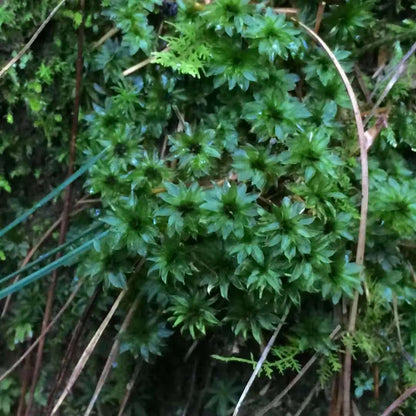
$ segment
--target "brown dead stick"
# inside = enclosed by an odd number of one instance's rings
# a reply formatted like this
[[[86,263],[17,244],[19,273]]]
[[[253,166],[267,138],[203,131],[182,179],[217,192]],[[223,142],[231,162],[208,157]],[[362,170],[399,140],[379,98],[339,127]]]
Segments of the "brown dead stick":
[[[376,111],[381,104],[387,96],[390,91],[396,83],[400,77],[406,70],[406,63],[416,51],[416,41],[407,53],[403,57],[395,68],[394,67],[393,73],[388,83],[374,106],[373,107],[369,116],[365,119],[365,124],[368,124],[369,120],[374,116]]]
[[[360,88],[362,91],[366,100],[367,104],[372,104],[372,101],[370,93],[364,81],[363,73],[357,64],[354,64],[354,71],[356,75],[358,84],[359,84]],[[363,112],[362,115],[364,114]]]
[[[376,363],[374,366],[373,372],[373,376],[374,394],[374,398],[375,400],[379,400],[380,392],[380,388],[379,390],[380,385],[379,368],[379,367]]]
[[[26,44],[19,52],[16,56],[9,61],[0,71],[0,79],[5,75],[10,68],[22,58],[32,45],[43,30],[56,13],[60,8],[67,0],[62,0],[51,12],[45,20]]]
[[[109,39],[120,31],[121,30],[117,27],[113,27],[107,32],[97,41],[92,45],[92,48],[93,50],[98,48],[103,44]]]
[[[130,67],[122,72],[123,77],[124,76],[128,76],[142,68],[146,66],[154,61],[154,56],[151,56],[146,59],[131,67]],[[167,47],[162,50],[161,51],[161,52],[165,52],[169,50],[169,48]]]
[[[89,299],[85,308],[73,331],[71,338],[63,358],[57,375],[51,391],[49,395],[46,407],[44,414],[48,415],[51,413],[57,393],[61,388],[66,377],[75,352],[81,336],[88,319],[90,316],[98,298],[99,293],[102,289],[102,284],[98,285],[93,294]]]
[[[352,410],[353,416],[361,416],[360,412],[359,411],[358,407],[354,401],[352,401]]]
[[[56,415],[63,402],[71,390],[81,373],[88,361],[94,351],[97,344],[103,334],[109,323],[119,306],[126,293],[126,289],[122,290],[117,298],[113,304],[110,310],[91,339],[80,358],[75,367],[63,391],[54,407],[52,411],[51,416]]]
[[[62,220],[62,216],[53,224],[49,228],[27,254],[26,256],[20,265],[19,269],[21,269],[27,265],[39,248],[51,235],[59,225]],[[11,299],[11,294],[6,298],[1,315],[1,319],[5,316]],[[20,279],[20,275],[17,275],[13,281],[14,285]]]
[[[140,359],[136,364],[135,368],[133,372],[132,376],[126,386],[126,390],[122,400],[121,403],[117,416],[122,416],[124,415],[124,411],[130,397],[133,388],[138,376],[142,366],[142,362]]]
[[[20,395],[17,412],[16,411],[16,416],[21,416],[24,414],[25,410],[26,392],[29,385],[29,380],[31,372],[31,358],[29,354],[25,359],[25,362],[22,373],[22,377]]]
[[[274,332],[256,365],[256,366],[242,393],[238,401],[234,411],[233,416],[237,416],[245,398],[247,395],[259,372],[271,349],[282,327],[286,320],[289,310],[287,310],[284,314],[277,328]]]
[[[286,395],[298,382],[306,373],[309,369],[316,361],[320,353],[315,353],[302,369],[277,397],[275,397],[269,404],[265,406],[255,413],[255,416],[263,416],[272,409],[278,407],[281,401]],[[328,338],[333,339],[341,329],[341,327],[339,324],[332,332]]]
[[[139,293],[130,307],[128,312],[122,324],[115,341],[114,342],[109,355],[108,356],[104,367],[99,379],[92,397],[84,414],[84,416],[89,416],[102,389],[110,373],[113,364],[116,359],[119,352],[120,342],[120,338],[127,329],[130,324],[136,310],[139,304],[140,299],[141,295],[139,291]]]
[[[76,141],[78,132],[79,114],[83,65],[83,50],[85,22],[85,0],[80,0],[80,11],[82,16],[82,20],[78,30],[78,48],[76,64],[76,76],[75,95],[70,144],[68,166],[68,177],[73,175],[75,167]],[[26,412],[26,416],[30,416],[32,412],[32,408],[35,390],[42,365],[44,345],[44,339],[42,339],[38,347],[30,392],[27,404]],[[71,208],[72,185],[71,184],[65,189],[64,202],[61,226],[60,230],[59,245],[64,244],[69,224],[69,219]],[[47,327],[51,317],[55,292],[55,288],[57,283],[57,268],[52,272],[52,276],[48,291],[44,315],[42,323],[42,330]],[[58,259],[62,253],[58,253],[56,258]]]
[[[21,395],[19,402],[18,410],[16,416],[20,416],[24,415],[25,409],[26,391],[29,386],[29,380],[31,377],[31,371],[33,370],[30,366],[30,358],[29,355],[26,359],[27,371],[24,371],[24,376],[22,384]],[[28,253],[25,258],[23,262],[21,263],[20,268],[24,267],[31,259],[40,247],[59,225],[62,220],[62,215],[45,233],[32,249]],[[6,298],[1,317],[2,319],[7,312],[8,308],[10,305],[12,295],[10,295]],[[86,206],[72,212],[70,216],[74,216],[86,209]],[[20,274],[14,279],[13,283],[16,283],[20,278]],[[82,197],[77,203],[77,204],[83,200]]]
[[[24,360],[34,349],[56,323],[62,315],[70,305],[78,292],[82,284],[82,281],[79,281],[76,287],[69,297],[64,305],[56,315],[55,317],[42,332],[40,335],[25,352],[13,365],[0,376],[0,383],[20,365]]]
[[[334,54],[325,42],[319,36],[303,23],[297,20],[292,18],[292,20],[304,29],[314,41],[318,43],[324,50],[334,65],[344,84],[351,102],[355,119],[360,149],[361,177],[361,198],[360,221],[359,231],[356,254],[356,264],[362,266],[364,262],[368,210],[369,194],[368,164],[367,143],[364,130],[364,126],[358,101],[350,82],[345,72]],[[344,416],[350,416],[350,399],[351,381],[352,353],[349,347],[345,353],[343,375],[344,375],[343,390],[343,408]],[[353,302],[350,309],[348,331],[351,333],[355,331],[358,310],[359,294],[358,289],[354,295]]]
[[[187,416],[189,408],[190,408],[192,401],[194,398],[194,394],[196,382],[196,378],[197,370],[199,362],[199,358],[197,358],[194,362],[192,374],[189,384],[190,384],[187,401],[184,409],[181,416]]]
[[[309,404],[315,395],[317,394],[321,387],[321,383],[318,381],[312,389],[308,395],[302,403],[300,407],[294,416],[300,416]]]
[[[278,7],[273,9],[274,12],[279,14],[296,15],[298,14],[300,10],[299,8],[283,7]]]
[[[326,4],[324,1],[320,1],[318,7],[315,24],[314,28],[314,32],[317,34],[318,34],[322,21],[324,12],[325,10]]]
[[[402,405],[406,399],[410,397],[412,394],[416,392],[416,386],[411,386],[413,387],[410,387],[400,396],[380,415],[383,416],[388,416],[390,415]]]

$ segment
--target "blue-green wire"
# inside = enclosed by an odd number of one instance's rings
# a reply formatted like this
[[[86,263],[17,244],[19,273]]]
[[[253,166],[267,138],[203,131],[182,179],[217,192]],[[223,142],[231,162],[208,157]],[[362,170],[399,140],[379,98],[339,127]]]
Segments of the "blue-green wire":
[[[70,184],[76,180],[88,170],[92,167],[92,165],[104,155],[107,149],[105,149],[97,155],[91,158],[78,170],[47,195],[39,201],[31,208],[5,227],[0,230],[0,238],[12,229],[24,221],[32,214],[38,209],[55,197]]]
[[[73,259],[78,256],[89,250],[92,246],[95,241],[100,239],[104,237],[108,234],[108,229],[94,238],[89,240],[80,246],[56,260],[17,282],[8,286],[0,291],[0,300],[18,291],[24,287],[37,280],[50,273],[54,270],[65,264]]]
[[[41,262],[45,260],[56,253],[61,251],[75,242],[84,237],[88,235],[92,232],[104,226],[105,224],[99,223],[90,228],[84,232],[80,234],[70,241],[67,242],[42,255],[37,259],[29,263],[25,266],[18,270],[0,279],[0,285],[16,276],[25,272]]]

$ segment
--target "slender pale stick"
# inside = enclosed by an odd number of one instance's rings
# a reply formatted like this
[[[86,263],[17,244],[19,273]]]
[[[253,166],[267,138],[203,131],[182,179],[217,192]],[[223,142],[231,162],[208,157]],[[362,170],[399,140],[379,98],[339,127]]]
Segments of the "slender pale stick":
[[[306,373],[315,362],[319,355],[319,353],[315,353],[302,369],[290,383],[285,387],[283,391],[276,396],[270,403],[255,413],[255,416],[262,416],[266,414],[270,410],[278,406],[283,398],[298,382]],[[328,338],[333,339],[340,330],[342,326],[338,325],[332,332]]]
[[[25,352],[9,369],[0,376],[0,383],[22,363],[23,361],[33,350],[46,335],[49,331],[56,323],[62,315],[70,305],[81,287],[82,281],[80,281],[74,290],[69,297],[64,305],[59,311],[55,317],[48,325],[44,330],[39,336]]]
[[[361,199],[360,222],[358,239],[356,253],[356,264],[363,266],[366,240],[366,231],[368,212],[369,190],[368,167],[367,141],[365,134],[363,121],[357,99],[350,82],[344,70],[332,51],[324,41],[312,30],[304,24],[296,19],[292,18],[292,20],[305,30],[313,40],[319,44],[325,51],[337,70],[343,82],[352,105],[357,130],[360,149],[361,175]],[[352,353],[350,348],[347,348],[344,360],[343,385],[343,416],[350,416],[350,399],[351,379]],[[350,311],[348,329],[350,333],[354,333],[356,324],[359,298],[359,291],[356,289]]]
[[[80,358],[73,371],[66,385],[64,390],[58,400],[52,411],[52,416],[56,414],[78,378],[93,352],[97,344],[104,332],[126,293],[126,288],[120,292],[120,293],[107,315],[90,341]]]
[[[244,400],[247,395],[259,372],[271,349],[274,344],[275,340],[286,320],[289,310],[287,310],[281,320],[277,328],[270,339],[259,360],[239,399],[234,411],[233,416],[237,416]]]
[[[10,60],[0,71],[0,80],[12,66],[21,59],[28,50],[32,45],[43,30],[56,13],[60,8],[67,0],[61,0],[61,2],[54,8],[35,33],[26,44],[18,53],[15,57]]]
[[[140,293],[139,293],[130,308],[122,324],[115,341],[114,342],[109,355],[108,356],[104,367],[97,384],[96,388],[87,408],[83,416],[89,416],[109,375],[113,364],[116,359],[119,352],[120,342],[121,342],[120,337],[126,330],[130,324],[133,317],[134,313],[139,305]]]

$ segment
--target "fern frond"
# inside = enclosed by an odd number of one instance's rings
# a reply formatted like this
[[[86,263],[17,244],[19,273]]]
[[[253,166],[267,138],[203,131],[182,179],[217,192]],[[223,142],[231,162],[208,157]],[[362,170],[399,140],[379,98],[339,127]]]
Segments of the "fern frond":
[[[194,24],[185,24],[170,24],[178,31],[178,36],[167,36],[162,38],[168,43],[168,50],[161,52],[153,52],[154,62],[165,67],[169,67],[182,74],[187,74],[200,79],[201,72],[204,72],[204,67],[210,57],[211,53],[208,43],[204,41],[204,35],[199,32]]]

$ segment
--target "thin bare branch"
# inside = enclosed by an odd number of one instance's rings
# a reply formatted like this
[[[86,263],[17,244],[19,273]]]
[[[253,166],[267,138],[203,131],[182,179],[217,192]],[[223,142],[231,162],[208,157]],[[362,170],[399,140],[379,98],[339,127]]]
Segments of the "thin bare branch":
[[[203,388],[199,389],[198,397],[194,406],[194,415],[198,415],[202,414],[202,411],[203,401],[206,396],[206,393],[209,387],[212,378],[213,368],[214,367],[211,363],[207,363],[205,369],[206,367],[206,371],[204,373],[203,380],[204,380],[202,384]]]
[[[354,64],[354,71],[356,75],[357,81],[363,93],[366,100],[367,104],[372,104],[371,96],[369,91],[364,81],[363,73],[357,64]]]
[[[151,63],[154,59],[154,58],[155,57],[151,56],[146,59],[131,67],[130,67],[124,71],[123,71],[122,75],[124,76],[128,76]]]
[[[329,412],[329,416],[340,416],[341,414],[342,402],[342,393],[343,379],[343,375],[341,371],[340,373],[335,376],[333,380],[332,386],[330,406]]]
[[[273,9],[275,13],[282,14],[292,15],[296,15],[298,14],[300,10],[299,8],[283,7],[278,7]]]
[[[195,387],[196,381],[196,372],[198,365],[198,359],[196,359],[194,363],[192,374],[190,382],[190,386],[189,390],[188,397],[186,404],[181,416],[187,416],[192,400],[194,396]]]
[[[133,73],[146,66],[154,61],[154,56],[151,56],[146,59],[131,67],[123,71],[122,75],[125,76],[131,75]],[[166,47],[168,48],[164,48],[161,52],[165,52],[170,48]]]
[[[365,126],[369,122],[371,118],[375,115],[376,111],[396,83],[400,77],[406,70],[406,63],[410,58],[416,51],[416,41],[407,53],[406,53],[392,72],[392,75],[388,83],[377,101],[373,107],[370,114],[365,121]]]
[[[181,113],[176,105],[173,105],[172,107],[177,117],[179,122],[177,127],[176,132],[183,132],[185,127],[186,122],[184,117],[182,113]]]
[[[82,20],[78,30],[78,45],[76,67],[75,94],[70,143],[69,147],[68,170],[68,177],[73,175],[75,168],[76,145],[78,132],[79,116],[83,67],[83,52],[85,24],[85,0],[80,0],[80,12],[82,16]],[[61,245],[65,243],[67,233],[69,225],[69,221],[72,204],[72,183],[65,188],[64,202],[62,214],[62,219],[58,244]],[[26,416],[32,415],[32,407],[34,399],[35,390],[42,365],[44,345],[44,339],[42,339],[39,344],[32,378],[32,382],[27,403]],[[57,283],[58,271],[56,268],[52,273],[51,281],[48,290],[44,314],[42,322],[42,330],[47,326],[51,318],[56,285]],[[56,258],[61,257],[62,253],[58,252]]]
[[[108,31],[97,41],[92,45],[92,49],[94,50],[98,48],[103,44],[104,44],[106,40],[107,40],[119,32],[121,30],[117,27],[113,27]]]
[[[321,387],[321,383],[318,381],[312,389],[308,395],[302,403],[300,407],[294,416],[300,416],[320,389]]]
[[[63,217],[61,216],[42,236],[38,241],[27,254],[20,266],[20,269],[26,266],[44,242],[50,237],[54,230],[58,227],[61,222]],[[30,372],[30,368],[28,367],[27,371],[24,371],[24,380],[22,385],[21,394],[21,399],[19,400],[19,404],[17,412],[17,416],[21,416],[24,415],[24,411],[26,392],[31,376]],[[6,314],[11,302],[12,296],[13,295],[9,295],[5,300],[1,316],[2,319]],[[88,208],[84,206],[79,209],[75,210],[71,212],[71,216],[74,216]],[[13,281],[13,285],[20,279],[20,275],[17,275]],[[28,366],[31,359],[28,356],[26,360]],[[83,201],[83,197],[76,203],[78,204]]]
[[[165,135],[162,146],[160,153],[160,159],[164,159],[165,158],[167,149],[168,135]]]
[[[404,349],[403,341],[402,339],[400,327],[400,322],[398,310],[397,297],[396,295],[393,295],[392,299],[394,318],[394,320],[397,332],[399,343],[402,350]]]
[[[192,344],[185,355],[184,359],[183,360],[184,363],[187,362],[187,361],[192,354],[195,349],[196,348],[198,344],[198,340],[194,340]]]
[[[92,397],[84,414],[84,416],[89,416],[100,393],[110,373],[113,364],[119,352],[120,343],[120,339],[121,335],[125,332],[130,324],[134,314],[139,304],[140,297],[140,293],[139,293],[130,307],[128,312],[122,324],[118,334],[112,346],[110,353],[107,358],[105,365],[99,379]]]
[[[412,265],[409,260],[408,264],[409,270],[412,276],[414,286],[415,284],[416,286],[416,273]]]
[[[380,373],[378,364],[377,363],[374,365],[373,376],[373,385],[374,399],[377,400],[379,399],[380,385]]]
[[[289,309],[287,309],[282,318],[278,326],[271,337],[264,350],[258,362],[239,399],[236,406],[234,411],[233,416],[237,416],[245,398],[247,395],[259,372],[271,349],[278,335],[286,320],[287,316],[289,312]]]
[[[315,23],[314,30],[315,33],[318,34],[322,21],[324,12],[326,6],[326,2],[322,1],[320,1],[318,7]]]
[[[376,139],[380,133],[382,129],[388,127],[388,114],[380,114],[372,127],[365,131],[367,150],[368,151],[374,143]]]
[[[23,368],[22,374],[21,385],[19,401],[17,410],[16,412],[16,416],[22,416],[23,413],[24,415],[25,408],[26,396],[26,392],[29,385],[30,378],[31,358],[29,354],[25,359],[25,364]]]
[[[285,388],[281,393],[272,400],[269,404],[265,406],[257,412],[256,411],[255,416],[262,416],[272,409],[278,407],[281,401],[286,395],[298,382],[306,373],[315,362],[319,356],[319,353],[315,353],[302,369],[296,376]],[[328,338],[333,339],[341,329],[341,327],[339,324],[332,332]]]
[[[103,334],[114,314],[118,308],[120,304],[126,293],[126,288],[120,292],[120,293],[105,318],[102,322],[92,338],[81,356],[72,373],[69,379],[65,388],[54,407],[51,414],[52,416],[56,414],[75,383],[92,354],[98,342]]]
[[[78,292],[83,282],[80,280],[74,290],[68,298],[66,302],[56,315],[55,317],[42,332],[40,335],[25,352],[9,369],[0,376],[0,383],[20,365],[23,361],[34,349],[56,323],[67,309],[70,305]]]
[[[143,361],[139,360],[136,365],[131,378],[127,384],[126,386],[126,390],[120,405],[119,411],[117,416],[123,416],[125,408],[130,397],[133,388],[138,376],[142,366],[142,362]]]
[[[364,262],[368,208],[369,192],[367,142],[365,135],[363,122],[358,102],[350,82],[344,70],[332,51],[324,41],[313,31],[301,22],[292,18],[300,26],[322,47],[327,54],[337,70],[343,82],[352,105],[356,124],[360,149],[361,171],[361,200],[360,223],[356,254],[356,263],[362,266]],[[351,349],[347,348],[344,359],[343,409],[344,416],[350,416],[350,400],[351,378],[352,354]],[[354,293],[354,298],[350,310],[348,330],[351,333],[355,331],[358,310],[359,294],[358,290]]]
[[[408,398],[414,393],[416,392],[416,386],[411,386],[413,387],[410,387],[400,396],[380,415],[383,416],[388,416],[390,415],[402,405],[404,401]]]
[[[90,296],[81,316],[73,329],[71,338],[64,355],[57,375],[51,389],[45,409],[44,414],[48,415],[51,413],[56,396],[58,391],[60,391],[66,377],[79,341],[88,319],[90,316],[98,298],[99,293],[102,289],[102,285],[100,283],[95,289],[91,297]]]
[[[58,4],[50,13],[34,34],[22,49],[18,53],[15,57],[10,60],[0,71],[0,80],[4,76],[11,67],[22,58],[32,45],[43,30],[56,13],[60,8],[67,0],[61,0]]]
[[[77,205],[86,205],[91,204],[89,205],[96,204],[100,204],[102,202],[100,198],[97,198],[93,199],[87,199],[80,201],[78,201]]]

